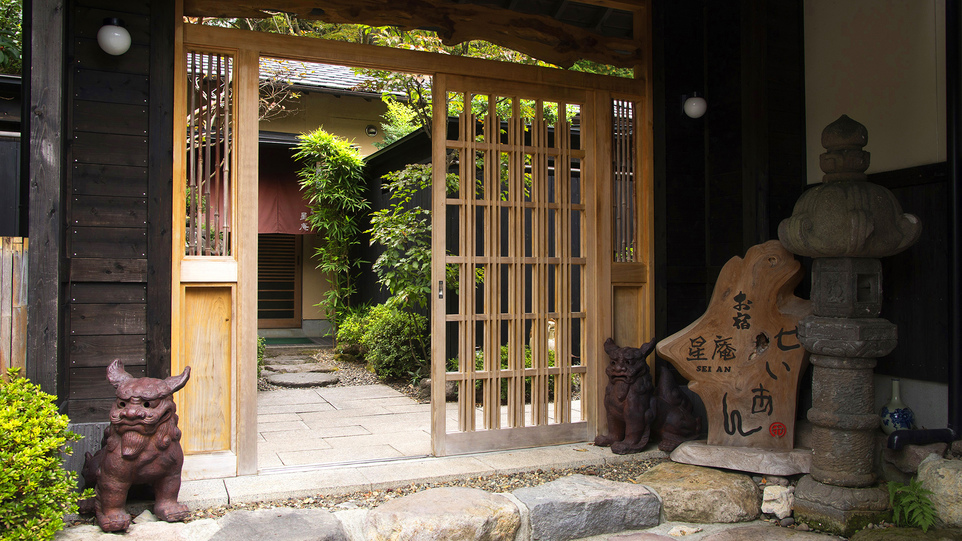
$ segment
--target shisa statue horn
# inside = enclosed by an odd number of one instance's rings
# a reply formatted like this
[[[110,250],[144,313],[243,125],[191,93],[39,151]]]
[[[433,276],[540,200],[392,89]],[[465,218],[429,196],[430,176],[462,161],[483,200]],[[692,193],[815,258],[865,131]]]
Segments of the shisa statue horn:
[[[107,380],[116,388],[123,384],[125,382],[133,378],[130,374],[126,372],[122,360],[116,359],[107,367]]]
[[[190,376],[190,366],[186,366],[182,373],[177,376],[173,376],[169,377],[164,380],[167,386],[170,390],[170,394],[172,394],[185,386]]]

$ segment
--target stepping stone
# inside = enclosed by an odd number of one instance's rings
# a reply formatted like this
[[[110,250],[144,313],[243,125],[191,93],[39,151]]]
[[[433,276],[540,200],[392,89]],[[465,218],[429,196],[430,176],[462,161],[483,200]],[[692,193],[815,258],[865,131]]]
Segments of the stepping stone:
[[[505,496],[488,493],[480,489],[460,487],[445,487],[426,490],[389,501],[370,511],[366,519],[366,539],[389,540],[445,541],[454,539],[468,541],[513,541],[521,523],[520,510]]]
[[[309,372],[324,373],[335,372],[335,367],[326,363],[308,362],[303,362],[299,364],[283,364],[279,365],[272,363],[263,367],[277,373],[304,373]]]
[[[336,384],[339,380],[337,375],[329,373],[291,373],[287,374],[273,374],[267,377],[267,382],[277,386],[297,388],[310,387],[322,387]]]
[[[265,357],[264,362],[271,365],[286,365],[310,363],[315,361],[310,356],[302,355],[281,355],[276,357]]]
[[[514,490],[513,495],[527,507],[530,513],[531,540],[559,540],[579,538],[628,530],[643,529],[658,525],[661,506],[657,495],[641,485],[615,482],[591,476],[573,475],[538,486]]]
[[[661,496],[665,519],[673,522],[696,523],[730,523],[750,521],[759,516],[760,490],[748,475],[718,471],[713,469],[671,462],[666,462],[657,465],[634,480],[637,484],[647,486]]]

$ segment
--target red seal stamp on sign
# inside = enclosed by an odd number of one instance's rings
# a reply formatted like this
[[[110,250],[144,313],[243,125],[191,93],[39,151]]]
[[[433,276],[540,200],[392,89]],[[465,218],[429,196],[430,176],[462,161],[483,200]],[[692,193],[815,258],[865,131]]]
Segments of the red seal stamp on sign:
[[[775,422],[770,425],[769,431],[771,436],[776,438],[780,438],[785,436],[787,432],[787,428],[783,423],[779,422]]]

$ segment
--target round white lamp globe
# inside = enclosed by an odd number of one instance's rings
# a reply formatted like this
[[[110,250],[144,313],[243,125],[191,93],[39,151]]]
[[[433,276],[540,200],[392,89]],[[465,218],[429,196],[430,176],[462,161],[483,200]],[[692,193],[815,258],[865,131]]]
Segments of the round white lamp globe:
[[[687,98],[684,103],[684,111],[686,115],[692,118],[699,118],[704,115],[707,110],[707,103],[705,99],[696,95],[695,96]]]
[[[104,19],[104,24],[99,30],[97,34],[97,41],[101,48],[107,53],[111,55],[118,56],[123,54],[129,50],[131,43],[131,38],[129,32],[125,29],[121,20],[114,18]]]

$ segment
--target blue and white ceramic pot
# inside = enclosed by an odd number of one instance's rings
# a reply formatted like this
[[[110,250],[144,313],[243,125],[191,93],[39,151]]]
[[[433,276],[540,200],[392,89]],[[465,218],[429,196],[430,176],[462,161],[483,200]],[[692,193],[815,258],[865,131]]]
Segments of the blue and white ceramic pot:
[[[896,430],[912,429],[914,425],[914,412],[900,399],[900,383],[899,379],[892,379],[891,396],[890,401],[880,410],[881,424],[881,428],[886,434],[890,434]]]

